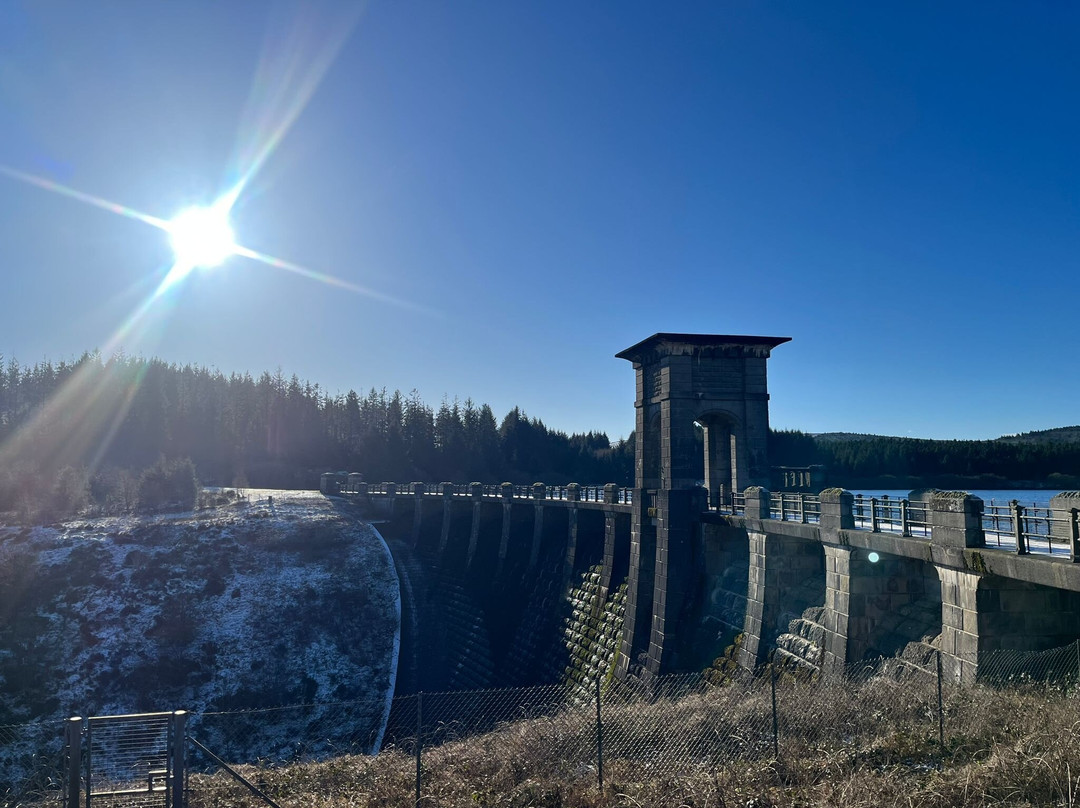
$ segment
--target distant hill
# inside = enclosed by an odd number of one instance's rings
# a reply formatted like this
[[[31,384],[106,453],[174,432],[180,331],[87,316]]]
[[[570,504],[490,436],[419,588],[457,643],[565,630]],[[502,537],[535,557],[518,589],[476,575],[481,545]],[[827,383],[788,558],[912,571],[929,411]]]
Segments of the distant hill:
[[[1080,443],[1080,425],[1034,431],[1002,436],[991,440],[994,442],[1012,444],[1059,444]],[[860,433],[836,432],[810,434],[813,440],[826,443],[853,442],[880,439],[904,439],[899,436],[890,436]],[[939,441],[941,439],[924,439]]]
[[[816,441],[829,442],[847,442],[869,440],[893,436],[887,436],[859,433],[834,432],[828,433],[811,433],[811,435]]]
[[[997,438],[997,442],[1017,444],[1046,443],[1080,443],[1080,426],[1069,426],[1022,433],[1014,435],[1007,435]]]

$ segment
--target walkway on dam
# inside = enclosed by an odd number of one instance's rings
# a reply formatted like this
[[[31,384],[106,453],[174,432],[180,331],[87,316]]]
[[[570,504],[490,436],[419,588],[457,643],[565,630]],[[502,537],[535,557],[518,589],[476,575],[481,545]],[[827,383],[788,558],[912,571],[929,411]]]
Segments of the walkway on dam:
[[[329,474],[323,485],[324,492],[352,496],[363,494],[374,497],[464,499],[528,501],[556,506],[573,506],[583,503],[606,503],[630,510],[634,501],[634,489],[613,485],[542,485],[426,483],[363,483],[356,474]],[[1080,501],[1062,494],[1055,498],[1050,507],[1024,506],[1015,501],[1005,504],[983,503],[980,516],[985,548],[1021,554],[1073,557],[1077,530],[1077,507]],[[924,539],[931,537],[931,511],[929,499],[852,496],[853,529]],[[819,495],[771,491],[769,512],[772,519],[813,524],[820,522],[821,504]],[[746,515],[746,493],[734,493],[724,505],[708,508],[713,512],[735,516]]]

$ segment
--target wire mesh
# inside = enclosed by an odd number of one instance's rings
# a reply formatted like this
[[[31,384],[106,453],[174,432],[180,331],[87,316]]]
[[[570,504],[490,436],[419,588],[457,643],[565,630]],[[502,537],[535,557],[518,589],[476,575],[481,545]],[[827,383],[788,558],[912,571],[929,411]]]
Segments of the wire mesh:
[[[62,805],[64,800],[65,756],[61,725],[50,722],[0,726],[0,808],[13,808],[25,805]]]
[[[1040,651],[1000,650],[986,655],[980,662],[977,679],[982,683],[997,687],[1042,685],[1071,690],[1080,684],[1080,640],[1061,647]]]
[[[952,685],[940,678],[937,651],[928,645],[903,657],[867,660],[847,667],[840,675],[816,676],[786,668],[765,668],[760,674],[712,683],[698,674],[587,683],[586,687],[555,685],[508,689],[412,694],[395,698],[381,742],[370,716],[350,713],[360,702],[194,715],[188,725],[192,735],[222,751],[230,763],[255,764],[256,780],[276,798],[298,797],[297,789],[332,776],[340,789],[379,789],[391,783],[404,804],[412,804],[413,778],[423,793],[424,806],[454,802],[449,788],[465,785],[482,797],[497,782],[575,782],[579,788],[595,788],[604,771],[648,780],[688,772],[709,772],[745,762],[796,761],[823,754],[837,760],[872,758],[889,738],[922,739],[933,748],[984,710],[986,686],[1044,688],[1056,698],[1080,684],[1080,643],[1045,651],[991,653],[980,659],[978,682]],[[0,803],[5,808],[36,802],[61,804],[63,756],[59,727],[0,727],[7,798]],[[296,774],[286,765],[298,761],[335,768]],[[12,764],[19,764],[19,797],[11,784]],[[210,787],[211,779],[196,779],[191,793]],[[90,754],[100,755],[100,731]]]
[[[169,712],[145,715],[94,717],[87,720],[85,786],[91,798],[97,795],[108,798],[108,804],[149,808],[167,805],[166,782],[169,769]]]
[[[210,712],[191,716],[187,731],[224,760],[231,762],[270,765],[349,754],[368,754],[378,751],[383,711],[373,707],[369,700],[362,700],[221,712]],[[199,760],[193,763],[196,768],[208,766],[206,761]]]

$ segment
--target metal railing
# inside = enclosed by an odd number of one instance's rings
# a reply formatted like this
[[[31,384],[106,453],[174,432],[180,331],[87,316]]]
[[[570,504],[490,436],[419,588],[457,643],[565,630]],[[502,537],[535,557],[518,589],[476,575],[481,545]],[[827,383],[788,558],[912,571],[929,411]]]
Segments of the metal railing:
[[[579,485],[577,500],[570,498],[570,485],[545,485],[544,490],[544,499],[561,502],[574,501],[597,503],[605,502],[606,485]],[[423,496],[471,497],[473,491],[471,483],[424,483]],[[399,497],[413,496],[413,483],[366,483],[366,491],[368,495],[385,496],[390,495],[390,487],[394,486],[394,496]],[[510,489],[510,498],[518,500],[531,500],[535,498],[533,485],[514,484]],[[492,499],[504,497],[503,484],[483,484],[480,489],[482,498]],[[613,505],[633,505],[633,489],[620,487],[616,491]],[[340,494],[359,494],[359,486],[341,486]]]
[[[931,526],[930,508],[927,502],[916,500],[900,499],[884,495],[880,498],[855,495],[853,506],[855,528],[914,537],[929,537]]]
[[[770,516],[781,521],[794,521],[804,523],[819,523],[821,511],[819,497],[802,493],[777,492],[770,494]]]
[[[1077,529],[1075,509],[1068,511],[1035,505],[1023,506],[1015,499],[1006,504],[999,504],[992,500],[985,507],[982,521],[987,546],[1009,549],[1019,554],[1035,553],[1073,557]]]

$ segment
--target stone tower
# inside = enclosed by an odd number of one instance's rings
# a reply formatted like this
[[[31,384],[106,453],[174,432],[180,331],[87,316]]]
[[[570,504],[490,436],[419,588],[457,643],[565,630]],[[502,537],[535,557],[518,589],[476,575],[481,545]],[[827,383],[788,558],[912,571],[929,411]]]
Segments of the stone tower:
[[[636,373],[636,462],[630,573],[628,580],[627,613],[618,672],[622,677],[641,662],[646,675],[658,675],[678,667],[678,647],[675,630],[692,582],[693,543],[701,511],[752,485],[768,485],[769,471],[767,448],[769,422],[766,363],[772,349],[791,338],[775,337],[658,333],[615,355],[632,362]],[[705,489],[700,487],[696,461],[699,427],[704,432]]]

